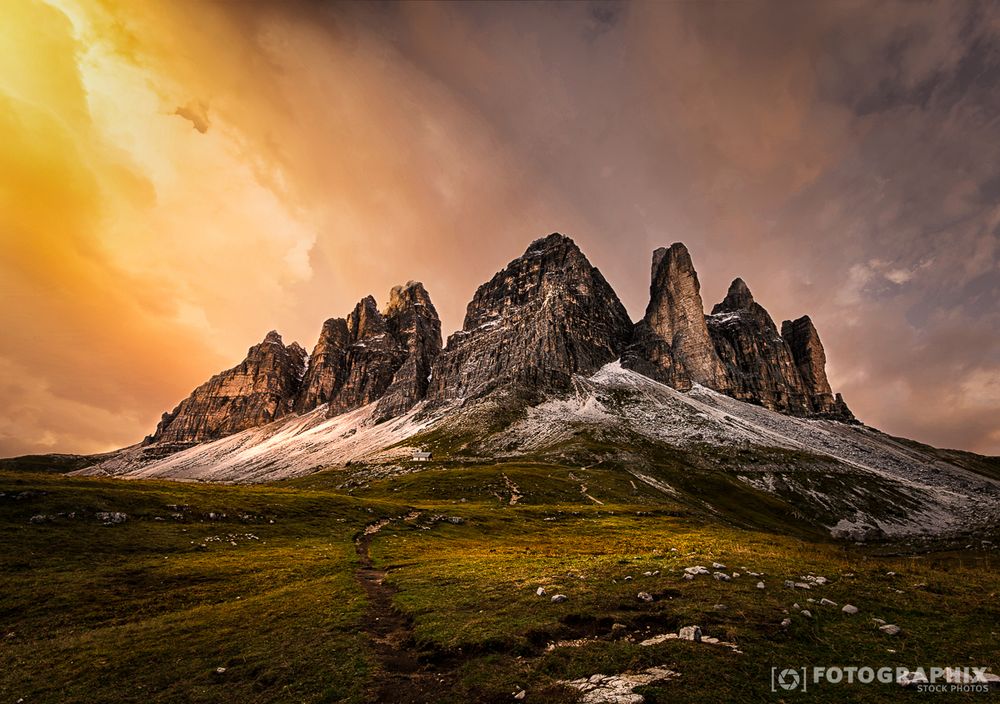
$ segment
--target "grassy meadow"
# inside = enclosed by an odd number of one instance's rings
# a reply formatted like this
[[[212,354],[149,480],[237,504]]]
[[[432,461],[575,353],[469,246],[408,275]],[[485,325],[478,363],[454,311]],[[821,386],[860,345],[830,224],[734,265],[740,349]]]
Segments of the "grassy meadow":
[[[990,695],[917,694],[892,685],[817,684],[807,692],[771,692],[771,668],[815,665],[926,666],[1000,666],[1000,572],[991,544],[842,544],[767,511],[766,502],[733,499],[731,511],[712,517],[683,496],[671,500],[618,471],[526,464],[434,467],[393,479],[365,482],[338,469],[275,485],[238,486],[80,478],[38,471],[4,471],[0,481],[0,702],[511,702],[522,689],[528,702],[576,702],[580,694],[559,681],[664,666],[681,676],[637,689],[650,702],[878,701],[979,700]],[[642,640],[692,624],[735,647],[673,640],[643,647]],[[682,577],[685,566],[724,564],[731,581]],[[397,649],[412,655],[421,672],[399,674],[390,653]],[[830,581],[809,591],[782,586],[811,573]],[[879,632],[873,617],[901,626],[902,633],[893,637]],[[383,527],[356,547],[356,538],[378,521]],[[365,568],[375,575],[373,592],[361,587]],[[840,612],[846,602],[860,609],[854,616]],[[813,613],[809,619],[792,608],[796,602]]]

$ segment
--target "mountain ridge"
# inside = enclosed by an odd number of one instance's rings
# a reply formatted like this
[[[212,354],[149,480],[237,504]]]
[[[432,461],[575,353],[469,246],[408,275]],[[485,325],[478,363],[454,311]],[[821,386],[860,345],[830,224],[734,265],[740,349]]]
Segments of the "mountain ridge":
[[[1000,475],[987,458],[963,458],[879,433],[859,423],[825,376],[826,351],[808,315],[777,325],[741,278],[733,281],[725,298],[706,315],[694,263],[682,242],[653,251],[649,302],[644,317],[634,324],[611,286],[571,238],[557,233],[538,239],[475,292],[461,328],[442,343],[439,318],[425,286],[415,281],[393,288],[383,309],[368,295],[345,317],[326,320],[310,356],[296,343],[285,346],[275,331],[249,350],[247,360],[202,385],[165,417],[153,435],[75,474],[246,483],[282,480],[333,468],[360,481],[409,473],[430,466],[411,462],[415,450],[430,451],[436,467],[503,462],[540,462],[555,466],[606,466],[622,471],[634,482],[716,516],[741,504],[765,507],[840,537],[862,538],[933,533],[960,533],[1000,521]]]
[[[285,359],[255,360],[255,350],[282,338],[274,331],[236,368],[222,372],[218,383],[206,382],[164,417],[156,431],[143,442],[148,454],[157,457],[202,442],[271,422],[289,413],[304,414],[325,403],[330,418],[380,400],[378,415],[385,420],[402,414],[422,400],[441,402],[485,394],[513,384],[530,396],[567,389],[573,374],[591,374],[608,362],[622,357],[625,365],[683,391],[696,383],[782,412],[855,420],[844,402],[835,401],[825,375],[825,352],[812,323],[788,326],[801,356],[797,360],[765,310],[755,302],[742,279],[735,280],[726,299],[705,316],[697,274],[685,245],[679,243],[653,251],[649,304],[644,317],[634,325],[612,287],[570,237],[554,232],[529,244],[525,252],[477,289],[468,306],[463,326],[442,345],[440,319],[423,283],[412,281],[392,289],[387,306],[381,311],[373,295],[362,298],[347,317],[327,319],[309,357],[299,347]],[[267,389],[264,401],[255,398],[254,382]]]

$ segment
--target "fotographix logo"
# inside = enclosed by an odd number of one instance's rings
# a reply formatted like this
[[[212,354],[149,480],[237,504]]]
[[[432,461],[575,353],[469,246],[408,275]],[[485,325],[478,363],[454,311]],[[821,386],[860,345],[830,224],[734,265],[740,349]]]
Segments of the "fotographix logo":
[[[771,667],[771,688],[772,692],[776,692],[780,690],[789,691],[797,690],[806,691],[808,684],[806,674],[806,668],[786,668],[780,669],[776,667]]]
[[[897,684],[922,692],[960,692],[965,693],[988,692],[992,683],[1000,682],[1000,678],[988,673],[988,667],[919,667],[913,670],[903,667],[830,666],[795,667],[771,667],[771,692],[806,691],[810,685],[869,684]]]

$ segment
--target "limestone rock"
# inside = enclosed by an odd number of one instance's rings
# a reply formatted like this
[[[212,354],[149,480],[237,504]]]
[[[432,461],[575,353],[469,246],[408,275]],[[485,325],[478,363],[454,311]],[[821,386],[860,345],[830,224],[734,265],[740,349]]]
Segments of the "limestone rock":
[[[679,639],[700,642],[702,638],[702,632],[699,626],[694,625],[692,626],[685,626],[680,629],[678,635]]]
[[[557,233],[533,242],[524,253],[477,290],[467,309],[463,329],[450,337],[446,349],[435,359],[427,398],[439,400],[476,397],[501,387],[526,389],[533,393],[566,390],[574,373],[589,374],[619,357],[631,337],[631,320],[612,288],[571,239]]]
[[[715,306],[707,320],[709,330],[719,357],[726,367],[733,384],[728,393],[738,399],[758,404],[773,410],[799,415],[808,415],[811,411],[809,399],[790,349],[781,336],[767,311],[755,301],[749,289],[742,279],[737,278],[732,283],[724,300]]]
[[[390,333],[387,321],[378,309],[375,298],[368,296],[359,302],[347,319],[349,344],[345,352],[343,364],[343,382],[329,401],[328,416],[334,416],[378,400],[389,386],[397,369],[401,366],[406,356],[406,351]]]
[[[432,363],[442,349],[441,324],[437,312],[428,294],[421,283],[410,281],[404,286],[397,286],[392,289],[388,306],[384,314],[389,333],[406,352],[406,357],[401,366],[396,370],[391,383],[380,400],[376,412],[376,417],[391,417],[405,412],[425,397],[432,375]]]
[[[349,344],[349,336],[347,322],[344,318],[331,318],[324,323],[318,340],[308,361],[308,365],[295,406],[296,411],[300,413],[307,412],[323,404],[328,403],[343,382],[342,374],[346,350]]]
[[[171,412],[164,415],[155,432],[145,442],[155,453],[166,454],[198,443],[213,440],[249,428],[265,424],[292,412],[294,401],[304,370],[306,352],[296,343],[285,346],[278,332],[270,331],[262,342],[249,348],[246,359],[235,367],[219,374],[197,388]]]
[[[824,348],[814,325],[807,315],[792,321],[783,321],[780,335],[788,345],[802,381],[809,401],[810,409],[812,414],[848,421],[855,419],[840,394],[834,396],[826,375],[826,357]]]
[[[623,365],[681,390],[688,390],[694,382],[723,392],[729,389],[730,383],[725,370],[718,357],[706,324],[699,282],[688,251],[682,243],[676,243],[667,248],[659,248],[653,253],[649,303],[643,318],[635,327],[633,344],[623,357]]]

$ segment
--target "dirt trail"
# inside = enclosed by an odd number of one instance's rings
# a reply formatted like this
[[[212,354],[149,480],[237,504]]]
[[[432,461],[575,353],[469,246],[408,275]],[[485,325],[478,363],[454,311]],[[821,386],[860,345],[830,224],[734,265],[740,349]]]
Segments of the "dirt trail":
[[[415,644],[412,619],[394,607],[393,597],[397,589],[385,581],[386,571],[375,567],[370,552],[371,542],[391,520],[384,520],[368,526],[355,540],[356,550],[360,563],[356,576],[367,597],[368,605],[363,628],[378,659],[379,670],[375,675],[367,701],[382,704],[420,704],[440,701],[440,690],[448,688],[453,676],[450,671],[442,670],[441,666],[422,662],[421,654]],[[416,516],[410,515],[405,520],[413,520]]]

